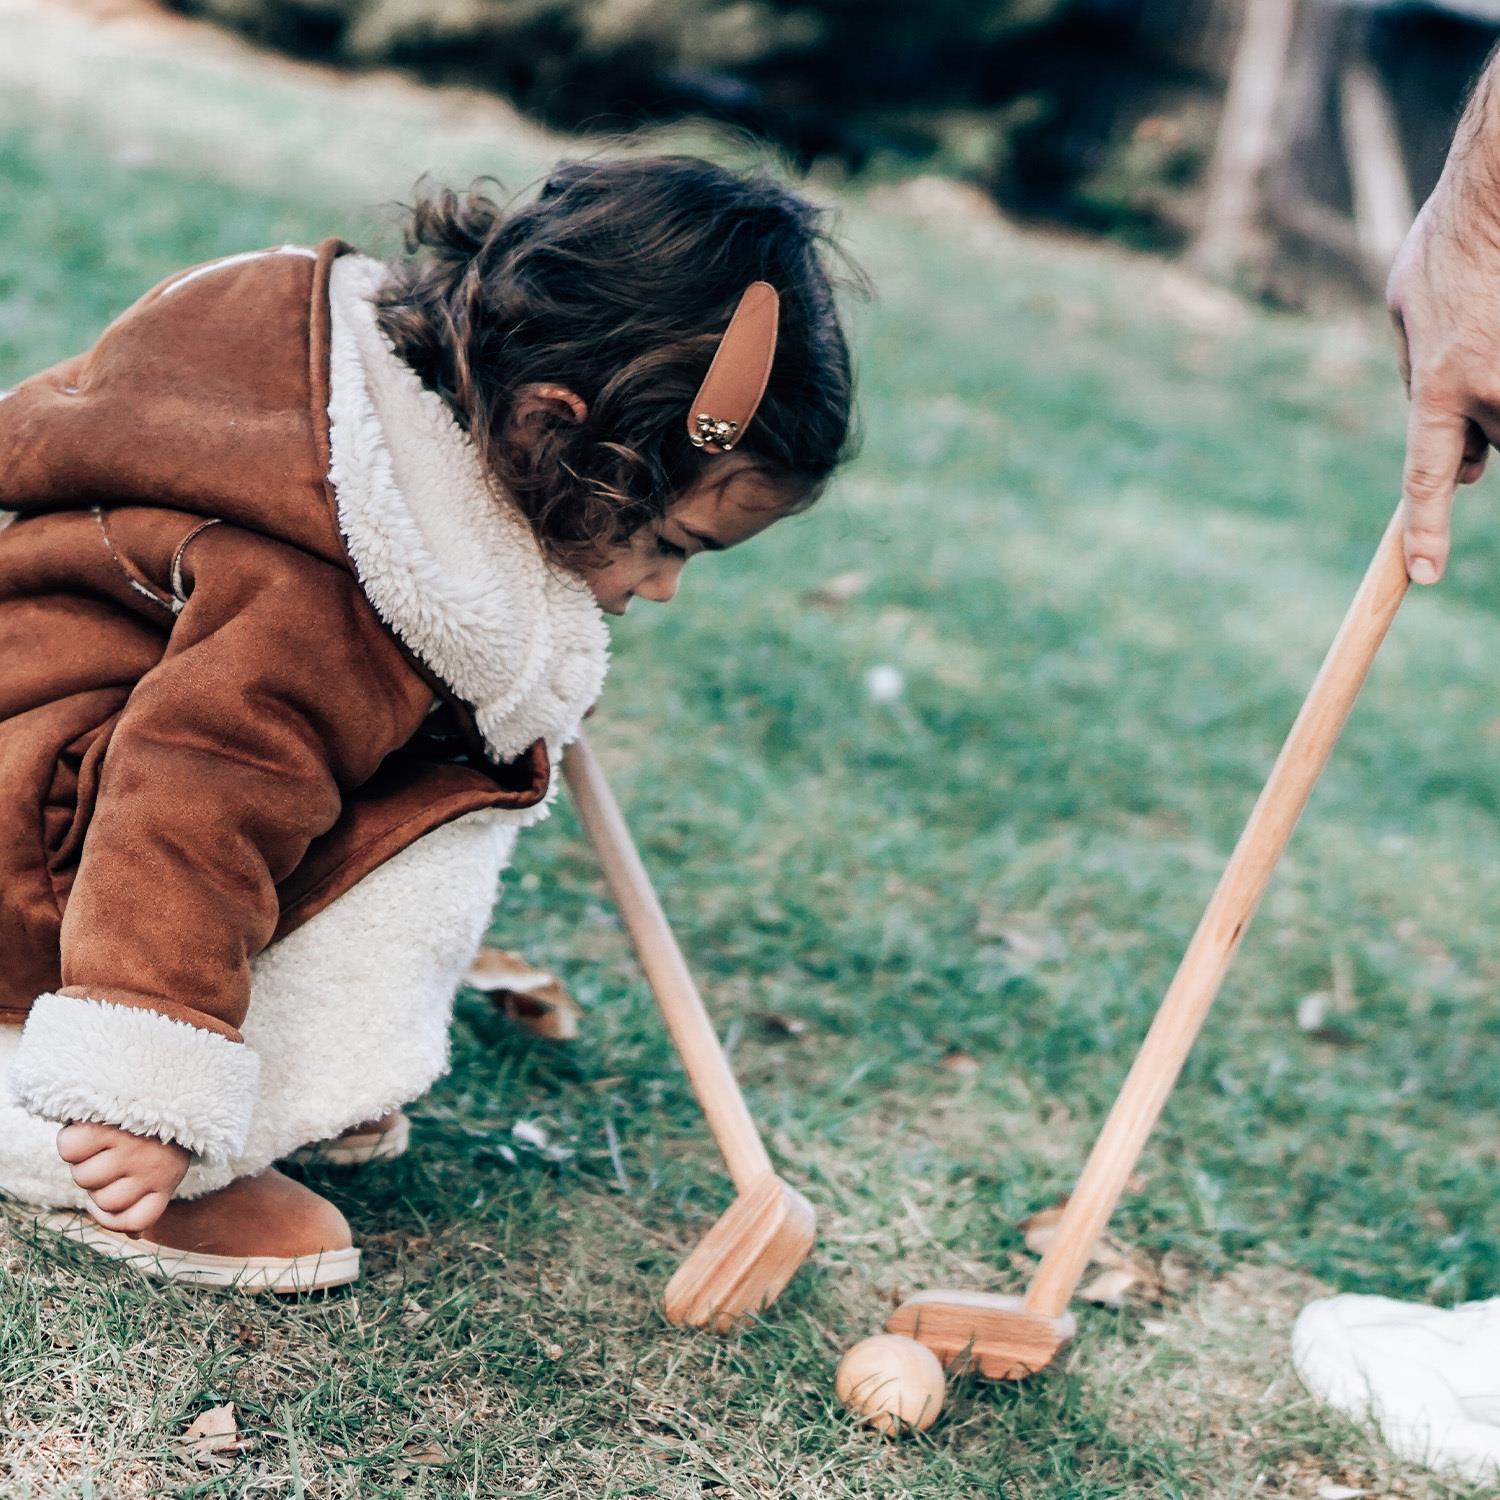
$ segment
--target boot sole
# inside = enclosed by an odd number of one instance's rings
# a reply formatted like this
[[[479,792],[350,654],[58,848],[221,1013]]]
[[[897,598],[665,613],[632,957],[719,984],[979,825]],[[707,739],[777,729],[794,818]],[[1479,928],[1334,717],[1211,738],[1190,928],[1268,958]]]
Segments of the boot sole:
[[[304,1146],[293,1152],[287,1159],[303,1165],[354,1167],[396,1158],[406,1153],[410,1144],[411,1127],[409,1118],[402,1114],[394,1125],[386,1131],[373,1131],[354,1136],[345,1136]]]
[[[357,1246],[297,1257],[229,1256],[180,1249],[133,1237],[102,1227],[84,1213],[48,1212],[31,1215],[32,1223],[103,1256],[126,1263],[147,1276],[213,1288],[285,1294],[304,1293],[348,1284],[359,1276],[360,1252]]]

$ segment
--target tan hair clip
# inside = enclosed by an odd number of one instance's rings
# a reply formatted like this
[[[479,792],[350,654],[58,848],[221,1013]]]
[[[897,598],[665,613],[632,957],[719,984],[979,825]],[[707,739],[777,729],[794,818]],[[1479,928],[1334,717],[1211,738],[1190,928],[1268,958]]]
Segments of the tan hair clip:
[[[687,427],[690,441],[699,448],[711,446],[725,452],[731,451],[743,435],[758,408],[768,382],[774,358],[779,320],[779,296],[770,282],[755,281],[747,287],[725,331],[706,376],[688,412]]]

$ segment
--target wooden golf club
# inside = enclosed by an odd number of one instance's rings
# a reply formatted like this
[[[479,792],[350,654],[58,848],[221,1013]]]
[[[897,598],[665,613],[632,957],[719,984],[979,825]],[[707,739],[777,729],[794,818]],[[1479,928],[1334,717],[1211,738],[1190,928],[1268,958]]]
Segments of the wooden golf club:
[[[1069,1303],[1184,1064],[1281,855],[1340,734],[1376,654],[1407,590],[1400,509],[1390,524],[1292,728],[1077,1183],[1024,1298],[949,1290],[927,1290],[905,1301],[889,1319],[886,1329],[918,1339],[946,1362],[966,1357],[990,1379],[1018,1379],[1045,1367],[1074,1332]]]
[[[815,1238],[815,1213],[808,1201],[776,1174],[615,799],[583,735],[564,752],[563,771],[581,819],[630,934],[658,1006],[738,1196],[672,1277],[663,1296],[668,1321],[723,1331],[773,1302],[806,1258]]]

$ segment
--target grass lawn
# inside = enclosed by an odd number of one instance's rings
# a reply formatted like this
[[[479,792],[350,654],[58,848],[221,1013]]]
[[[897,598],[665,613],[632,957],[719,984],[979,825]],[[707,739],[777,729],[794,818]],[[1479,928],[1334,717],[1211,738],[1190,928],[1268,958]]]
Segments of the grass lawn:
[[[1451,580],[1408,602],[1115,1225],[1169,1273],[1162,1302],[1080,1311],[1081,1335],[1065,1365],[1020,1387],[960,1382],[925,1440],[892,1445],[852,1425],[831,1399],[833,1362],[907,1291],[935,1283],[1018,1290],[1030,1265],[1016,1221],[1068,1188],[1396,497],[1403,407],[1379,321],[1303,322],[1244,307],[1151,261],[1007,230],[951,191],[920,184],[843,189],[846,233],[881,294],[856,310],[866,450],[821,506],[735,554],[696,565],[671,610],[640,606],[615,627],[615,668],[593,734],[781,1165],[822,1214],[816,1256],[764,1323],[729,1340],[669,1328],[656,1308],[665,1278],[728,1201],[711,1147],[571,814],[524,835],[494,923],[495,939],[561,969],[588,1008],[583,1037],[560,1049],[520,1037],[476,995],[461,998],[453,1074],[417,1107],[414,1153],[356,1176],[317,1175],[367,1246],[366,1277],[351,1293],[287,1306],[144,1287],[23,1236],[0,1237],[0,1492],[7,1496],[1153,1496],[1480,1495],[1395,1462],[1372,1437],[1312,1407],[1287,1363],[1289,1319],[1307,1298],[1340,1289],[1449,1301],[1500,1295],[1495,1152],[1500,814],[1496,523],[1484,492],[1464,503]],[[384,80],[340,81],[179,32],[102,28],[3,0],[0,48],[0,386],[89,342],[108,318],[170,269],[220,253],[336,232],[371,243],[376,208],[426,167],[456,178],[491,169],[518,187],[566,149],[494,104]],[[252,1446],[219,1468],[196,1468],[173,1444],[197,1412],[233,1400]],[[574,1152],[560,1163],[509,1144],[523,1119]],[[857,569],[867,585],[841,606],[808,598],[828,578]],[[865,673],[882,665],[905,674],[898,701],[873,701]],[[1300,1001],[1328,992],[1323,1025],[1299,1028]]]

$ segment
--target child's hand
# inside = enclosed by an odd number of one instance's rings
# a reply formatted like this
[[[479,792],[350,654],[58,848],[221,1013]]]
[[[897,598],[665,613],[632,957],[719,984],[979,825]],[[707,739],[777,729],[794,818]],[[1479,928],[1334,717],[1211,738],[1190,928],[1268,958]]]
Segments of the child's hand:
[[[191,1154],[181,1146],[104,1124],[76,1122],[63,1126],[56,1140],[59,1155],[70,1166],[74,1182],[88,1192],[88,1211],[104,1227],[126,1233],[139,1233],[149,1228],[163,1212],[191,1162]]]

